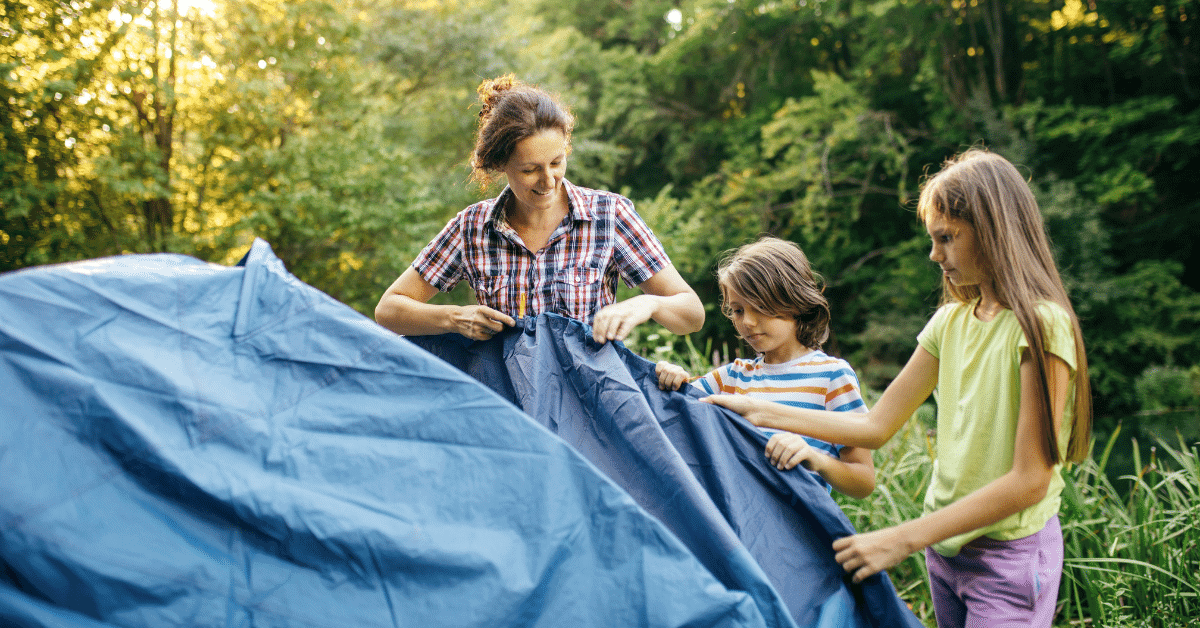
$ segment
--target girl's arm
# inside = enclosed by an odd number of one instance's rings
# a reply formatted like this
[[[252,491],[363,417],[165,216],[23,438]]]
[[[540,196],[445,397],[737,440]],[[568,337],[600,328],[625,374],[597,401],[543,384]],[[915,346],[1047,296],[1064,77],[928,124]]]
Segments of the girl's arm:
[[[742,415],[755,425],[807,435],[824,441],[868,449],[877,449],[887,442],[930,395],[937,383],[938,360],[922,347],[918,347],[896,379],[890,384],[875,405],[867,413],[851,413],[797,408],[740,395],[713,395],[703,400],[728,408]]]
[[[895,565],[912,553],[942,540],[989,525],[1038,503],[1045,495],[1054,469],[1042,430],[1040,385],[1030,358],[1026,355],[1020,365],[1021,397],[1012,470],[956,502],[922,517],[882,530],[841,538],[834,543],[837,559],[856,582]],[[1061,358],[1047,353],[1046,366],[1055,430],[1061,425],[1071,370]]]
[[[642,294],[604,307],[596,315],[593,322],[593,339],[601,344],[609,340],[622,340],[638,325],[652,319],[676,335],[685,335],[699,330],[703,325],[705,317],[703,303],[673,265],[669,264],[638,286]]]
[[[429,304],[428,301],[438,290],[427,282],[411,265],[384,293],[375,310],[375,319],[381,325],[399,334],[408,335],[427,335],[454,332],[475,340],[485,340],[508,326],[516,325],[514,319],[494,309],[481,305],[462,306]]]
[[[843,447],[836,458],[811,446],[801,435],[788,432],[779,432],[771,436],[766,447],[766,454],[772,464],[781,470],[790,470],[798,465],[815,472],[839,492],[858,499],[863,499],[873,492],[875,485],[875,472],[871,451],[863,448]]]

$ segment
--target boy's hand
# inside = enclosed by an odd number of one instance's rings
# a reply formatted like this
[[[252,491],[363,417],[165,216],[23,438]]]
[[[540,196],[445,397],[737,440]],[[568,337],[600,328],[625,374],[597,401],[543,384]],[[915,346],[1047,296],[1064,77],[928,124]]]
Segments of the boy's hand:
[[[687,383],[691,376],[681,367],[665,361],[659,361],[656,365],[655,370],[658,380],[659,388],[663,390],[679,390],[681,386]]]
[[[801,465],[808,470],[819,471],[829,456],[813,447],[800,435],[789,432],[779,432],[772,435],[767,443],[765,452],[772,465],[781,470],[789,470]]]

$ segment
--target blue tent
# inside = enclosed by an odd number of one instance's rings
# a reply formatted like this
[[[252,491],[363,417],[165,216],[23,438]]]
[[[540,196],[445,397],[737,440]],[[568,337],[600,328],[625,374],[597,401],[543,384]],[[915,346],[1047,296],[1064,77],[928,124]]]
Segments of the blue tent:
[[[764,453],[767,437],[738,414],[698,401],[703,395],[691,387],[679,393],[659,390],[653,364],[618,343],[596,344],[585,324],[559,316],[545,315],[519,322],[519,330],[477,343],[455,334],[411,339],[486,384],[572,445],[677,535],[718,579],[731,588],[750,591],[761,600],[774,597],[764,585],[769,582],[798,626],[921,626],[883,573],[855,586],[833,558],[832,541],[855,532],[850,522],[814,474],[801,468],[781,472],[769,463]]]
[[[0,276],[0,625],[7,626],[729,626],[793,626],[797,613],[792,594],[772,582],[777,570],[746,545],[741,498],[711,502],[715,487],[748,474],[722,462],[673,496],[652,485],[705,467],[707,453],[679,445],[627,468],[624,443],[607,459],[586,442],[587,421],[562,419],[545,387],[507,376],[506,359],[541,360],[555,345],[542,339],[586,341],[565,319],[541,318],[498,340],[457,351],[455,360],[495,371],[492,388],[295,279],[259,240],[234,269],[175,255],[134,255],[30,269]],[[872,587],[844,587],[807,612],[816,620],[850,613],[870,625],[918,625],[882,578]],[[777,482],[780,503],[803,498],[795,474]],[[677,403],[718,410],[682,395],[662,395],[662,413]],[[804,584],[841,578],[799,571],[794,578]],[[585,395],[561,400],[572,413],[594,401]],[[646,420],[643,428],[673,434],[669,421]],[[527,389],[542,389],[535,409],[523,405]],[[443,353],[464,340],[439,336]],[[619,344],[604,351],[628,360]],[[622,407],[599,412],[625,419]],[[813,523],[835,536],[847,530]],[[720,425],[746,426],[723,416]]]

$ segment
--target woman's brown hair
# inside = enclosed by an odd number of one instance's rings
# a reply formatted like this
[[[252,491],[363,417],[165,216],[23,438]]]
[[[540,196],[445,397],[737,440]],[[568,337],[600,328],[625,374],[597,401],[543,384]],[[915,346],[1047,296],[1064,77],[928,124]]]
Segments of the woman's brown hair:
[[[537,87],[522,83],[510,74],[496,78],[484,80],[477,89],[481,105],[475,145],[471,160],[472,178],[485,186],[492,181],[495,173],[503,169],[520,141],[546,130],[555,129],[562,132],[568,152],[575,119],[569,109],[549,93]]]
[[[717,276],[722,295],[722,313],[731,318],[728,292],[732,290],[756,310],[770,316],[794,319],[797,323],[797,340],[804,346],[818,350],[829,336],[830,312],[828,303],[822,292],[821,278],[813,271],[805,254],[794,243],[771,236],[764,236],[755,242],[745,245],[726,255],[718,265]]]
[[[1026,181],[1011,162],[984,149],[972,149],[946,161],[941,171],[923,184],[917,209],[918,217],[924,221],[933,213],[965,221],[975,232],[980,265],[988,274],[1001,305],[1013,311],[1028,341],[1030,355],[1041,383],[1043,416],[1042,422],[1051,463],[1060,463],[1058,435],[1055,430],[1046,372],[1045,331],[1037,313],[1038,302],[1053,302],[1069,313],[1072,324],[1076,357],[1074,422],[1067,451],[1067,460],[1078,463],[1087,457],[1090,444],[1092,413],[1087,361],[1080,325],[1055,264],[1038,205]],[[957,286],[944,277],[942,302],[969,302],[981,296],[979,285]]]

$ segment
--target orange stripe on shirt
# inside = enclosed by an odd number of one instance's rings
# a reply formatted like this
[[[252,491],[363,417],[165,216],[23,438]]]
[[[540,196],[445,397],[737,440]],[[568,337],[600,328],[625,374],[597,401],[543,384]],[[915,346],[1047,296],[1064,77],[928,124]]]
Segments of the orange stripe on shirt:
[[[820,395],[826,391],[823,387],[813,387],[809,386],[801,387],[756,387],[752,388],[748,387],[730,386],[730,392],[738,394],[744,394],[749,392],[760,393],[802,393]]]
[[[831,400],[845,393],[855,390],[854,385],[849,383],[836,389],[829,390],[826,395],[826,401]]]

